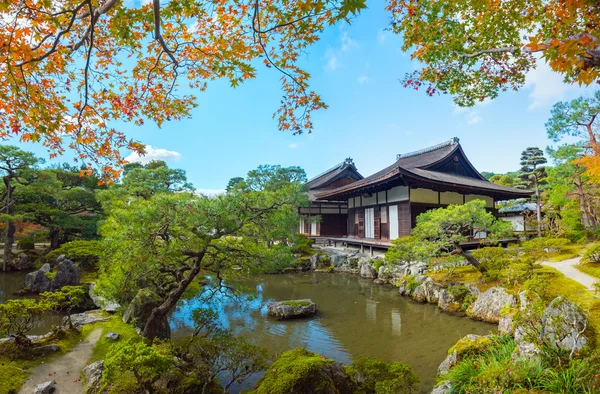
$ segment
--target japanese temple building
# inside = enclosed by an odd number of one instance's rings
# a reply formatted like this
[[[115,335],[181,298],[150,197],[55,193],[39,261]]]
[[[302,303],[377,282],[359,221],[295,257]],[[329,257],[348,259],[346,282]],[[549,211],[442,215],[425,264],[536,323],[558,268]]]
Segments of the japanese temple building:
[[[483,177],[471,164],[460,145],[458,138],[452,138],[450,141],[414,152],[397,155],[395,163],[365,178],[360,175],[351,161],[347,161],[308,182],[312,204],[308,210],[300,214],[321,215],[321,223],[304,219],[301,228],[302,232],[315,236],[332,237],[370,241],[376,244],[386,245],[393,239],[410,235],[411,229],[415,227],[417,216],[428,210],[447,206],[451,204],[460,204],[477,199],[485,201],[487,208],[497,216],[495,202],[530,197],[532,192],[494,184]],[[334,214],[335,218],[326,216]],[[340,225],[343,220],[346,226]]]
[[[301,218],[300,223],[299,232],[311,236],[341,236],[347,234],[347,230],[348,204],[347,200],[338,201],[334,199],[318,201],[315,196],[317,193],[335,189],[352,183],[364,178],[357,170],[351,158],[348,159],[311,179],[306,184],[311,202],[309,207],[300,209]]]

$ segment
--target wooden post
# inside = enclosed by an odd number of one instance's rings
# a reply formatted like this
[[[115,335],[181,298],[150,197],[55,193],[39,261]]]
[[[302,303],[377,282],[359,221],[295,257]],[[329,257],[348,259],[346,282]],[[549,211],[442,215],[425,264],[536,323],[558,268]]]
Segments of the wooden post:
[[[373,254],[373,246],[370,246],[370,255],[372,258]]]
[[[364,251],[364,245],[362,242],[360,245],[360,253],[363,253]]]

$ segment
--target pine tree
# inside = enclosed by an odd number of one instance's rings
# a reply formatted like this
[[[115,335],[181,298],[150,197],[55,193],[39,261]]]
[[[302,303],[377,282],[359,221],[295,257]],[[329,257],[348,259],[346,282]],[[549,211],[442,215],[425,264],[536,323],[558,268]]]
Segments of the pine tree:
[[[535,196],[537,220],[537,230],[538,236],[542,236],[541,219],[541,210],[540,185],[544,184],[547,176],[546,167],[544,166],[547,162],[542,150],[536,147],[529,147],[522,152],[520,164],[521,164],[518,187],[526,189],[533,189],[535,192]]]

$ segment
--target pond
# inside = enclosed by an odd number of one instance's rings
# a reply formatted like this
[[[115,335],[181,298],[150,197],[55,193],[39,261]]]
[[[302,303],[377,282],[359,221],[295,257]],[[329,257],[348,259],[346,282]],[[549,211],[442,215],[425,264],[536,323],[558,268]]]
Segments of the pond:
[[[367,357],[390,361],[398,361],[410,364],[421,381],[422,392],[429,392],[434,383],[438,366],[458,339],[468,334],[484,335],[496,330],[496,326],[445,313],[433,305],[419,304],[406,297],[400,297],[396,288],[374,284],[372,280],[346,274],[306,273],[305,274],[271,275],[248,278],[235,283],[253,291],[254,297],[247,300],[222,296],[217,300],[215,308],[219,313],[220,321],[236,335],[244,337],[252,343],[264,347],[272,356],[297,347],[303,347],[345,364],[359,357]],[[270,301],[309,298],[318,304],[319,312],[314,318],[297,320],[279,321],[267,316],[266,306]],[[200,298],[193,298],[181,302],[170,318],[173,337],[182,337],[189,333],[191,324],[191,311],[201,306]],[[0,273],[0,302],[15,298],[14,293],[23,287],[26,272]],[[37,324],[30,334],[44,334],[60,322],[61,315],[49,313],[43,321]],[[241,385],[232,387],[230,393],[236,393],[254,386],[260,375],[255,375]]]
[[[264,347],[273,355],[299,346],[346,364],[359,357],[367,357],[390,361],[398,361],[410,364],[421,381],[422,392],[429,392],[434,384],[438,366],[458,339],[468,334],[484,335],[497,330],[496,326],[443,313],[437,306],[420,304],[399,295],[397,289],[390,286],[375,285],[372,280],[344,274],[308,273],[298,274],[261,276],[245,280],[239,283],[256,290],[256,296],[246,302],[224,296],[219,299],[216,307],[223,325],[252,343]],[[318,304],[319,312],[317,316],[310,319],[279,321],[267,316],[266,306],[270,301],[309,298]],[[172,315],[171,322],[174,337],[182,336],[189,332],[191,311],[200,306],[200,299],[191,299],[181,303]],[[261,376],[254,376],[241,386],[231,388],[232,394],[251,387]]]
[[[0,303],[4,303],[7,299],[24,298],[22,297],[17,297],[14,293],[22,289],[24,285],[27,272],[10,272],[4,273],[0,272]],[[42,321],[38,321],[28,335],[42,335],[48,333],[52,327],[60,324],[62,318],[61,314],[48,312]]]

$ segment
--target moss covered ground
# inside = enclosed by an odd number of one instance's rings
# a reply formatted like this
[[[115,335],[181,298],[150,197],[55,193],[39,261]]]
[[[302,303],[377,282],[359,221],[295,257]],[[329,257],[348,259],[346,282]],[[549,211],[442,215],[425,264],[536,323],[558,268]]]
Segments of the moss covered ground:
[[[600,338],[600,296],[595,295],[584,286],[577,282],[565,276],[554,268],[546,266],[542,266],[535,269],[536,275],[545,277],[548,281],[545,290],[545,295],[549,300],[558,296],[563,296],[577,304],[587,313],[590,326],[593,330],[592,339],[596,347],[600,349],[600,340],[596,340],[596,337]],[[494,286],[502,286],[515,294],[524,289],[524,285],[520,284],[512,287],[508,287],[500,281],[483,282],[481,273],[475,268],[471,266],[459,267],[450,272],[446,271],[431,272],[427,275],[437,282],[448,285],[452,283],[460,282],[464,284],[472,284],[478,287],[482,292]],[[600,267],[596,273],[600,276]]]
[[[307,301],[285,301],[281,304],[288,306],[296,307],[297,306],[307,306],[311,305],[311,303]]]
[[[581,271],[599,279],[600,279],[600,264],[596,263],[587,262],[583,262],[576,266],[580,271]]]

